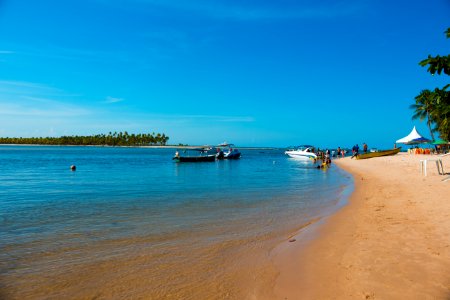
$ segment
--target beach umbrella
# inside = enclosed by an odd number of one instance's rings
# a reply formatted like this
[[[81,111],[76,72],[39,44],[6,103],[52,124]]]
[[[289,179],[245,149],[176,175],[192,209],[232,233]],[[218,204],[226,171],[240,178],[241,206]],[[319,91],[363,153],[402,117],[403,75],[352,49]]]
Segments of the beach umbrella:
[[[435,145],[444,145],[449,144],[449,142],[441,139],[440,139],[433,141],[432,144]]]

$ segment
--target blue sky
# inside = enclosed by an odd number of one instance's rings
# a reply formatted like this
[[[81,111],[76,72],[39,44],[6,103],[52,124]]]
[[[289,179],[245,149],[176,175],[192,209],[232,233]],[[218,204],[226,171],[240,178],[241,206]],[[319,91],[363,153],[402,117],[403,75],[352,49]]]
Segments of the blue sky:
[[[363,0],[325,1],[248,1],[104,0],[52,1],[0,0],[0,136],[41,136],[86,135],[116,131],[135,133],[159,132],[170,136],[169,143],[216,144],[227,141],[243,146],[286,146],[306,143],[326,147],[347,147],[365,142],[371,147],[391,147],[396,139],[406,136],[415,124],[422,134],[429,137],[425,123],[411,120],[412,111],[408,108],[422,89],[440,87],[450,81],[444,76],[431,76],[417,63],[429,55],[447,55],[450,51],[450,42],[443,33],[450,25],[450,0],[412,1]]]

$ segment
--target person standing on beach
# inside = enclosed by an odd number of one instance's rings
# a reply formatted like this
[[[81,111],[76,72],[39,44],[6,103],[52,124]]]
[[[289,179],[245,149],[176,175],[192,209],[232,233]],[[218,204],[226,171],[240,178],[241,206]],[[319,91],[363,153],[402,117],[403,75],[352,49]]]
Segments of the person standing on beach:
[[[357,156],[358,156],[359,152],[359,147],[357,143],[352,149],[353,154],[351,158],[352,159]]]
[[[336,151],[337,154],[336,157],[339,158],[339,156],[341,153],[341,149],[339,146]]]
[[[368,153],[367,152],[368,148],[367,150],[368,147],[366,143],[363,143],[363,149],[364,153]]]

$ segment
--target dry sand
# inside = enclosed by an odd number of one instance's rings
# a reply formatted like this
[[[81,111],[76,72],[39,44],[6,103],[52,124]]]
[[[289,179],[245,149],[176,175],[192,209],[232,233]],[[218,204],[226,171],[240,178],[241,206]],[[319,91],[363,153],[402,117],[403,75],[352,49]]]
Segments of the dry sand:
[[[411,155],[401,153],[397,155],[363,160],[353,160],[349,158],[334,160],[335,164],[354,175],[355,189],[349,200],[349,204],[326,220],[324,224],[315,229],[315,239],[306,246],[299,242],[286,242],[274,256],[275,263],[281,270],[274,289],[277,299],[450,299],[450,180],[445,182],[441,180],[450,176],[450,156],[441,157],[434,155]],[[428,162],[428,177],[422,176],[419,160],[441,158],[447,175],[438,175],[436,165],[432,162]],[[299,233],[298,241],[304,233]]]

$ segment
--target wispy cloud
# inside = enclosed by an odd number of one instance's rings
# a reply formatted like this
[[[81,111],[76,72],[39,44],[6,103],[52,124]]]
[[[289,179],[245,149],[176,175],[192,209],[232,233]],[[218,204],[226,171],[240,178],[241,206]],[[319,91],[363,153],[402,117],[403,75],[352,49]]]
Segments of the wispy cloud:
[[[186,11],[207,17],[214,18],[236,20],[246,21],[259,20],[296,19],[341,17],[356,13],[365,7],[365,1],[346,0],[310,1],[268,1],[264,2],[260,1],[215,1],[205,0],[193,1],[171,0],[134,0],[135,3],[152,6],[157,8]],[[124,4],[129,5],[129,1],[118,0],[114,2]]]
[[[37,107],[32,105],[28,105],[23,103],[19,104],[10,104],[0,103],[0,116],[32,117],[31,116],[37,117],[54,118],[69,117],[73,117],[90,114],[90,111],[82,108],[71,105],[65,105],[58,103],[58,105],[50,107]]]
[[[120,116],[125,119],[136,120],[153,120],[161,122],[172,123],[199,123],[203,124],[208,123],[208,124],[215,123],[250,123],[255,122],[255,118],[251,116],[244,116],[222,115],[196,114],[162,114],[150,113],[152,114],[144,113],[133,113],[129,115],[125,113]]]
[[[246,122],[244,123],[254,122],[255,120],[253,117],[249,116],[233,116],[213,115],[176,115],[170,117],[174,117],[181,120],[190,120],[188,121],[197,120],[204,120],[218,122]]]
[[[56,118],[61,117],[71,117],[90,114],[90,110],[78,105],[65,101],[68,98],[73,98],[74,96],[59,89],[44,84],[21,81],[12,81],[0,80],[0,115],[6,116],[27,117],[31,116]]]
[[[105,103],[109,104],[123,102],[124,100],[123,98],[119,98],[108,96],[107,96],[104,102],[103,100],[103,103]]]
[[[91,62],[109,64],[113,62],[124,63],[129,63],[138,60],[122,52],[117,50],[112,51],[95,49],[95,50],[83,48],[76,48],[62,47],[55,44],[47,44],[44,52],[42,47],[34,47],[30,45],[17,44],[14,51],[0,51],[0,55],[4,54],[5,58],[7,54],[13,54],[22,57],[47,59],[69,61]]]
[[[13,95],[26,95],[30,96],[34,95],[43,96],[54,96],[69,95],[66,93],[62,90],[48,85],[38,83],[22,81],[6,80],[0,80],[0,93],[4,94]]]
[[[237,115],[195,114],[147,113],[130,108],[121,108],[119,114],[117,106],[113,105],[83,104],[81,97],[69,93],[62,89],[37,82],[0,80],[0,131],[2,135],[13,136],[55,136],[67,134],[91,134],[116,130],[126,130],[134,132],[142,132],[155,131],[168,133],[175,132],[186,138],[191,134],[193,139],[200,132],[210,131],[212,136],[219,136],[218,132],[233,131],[229,129],[238,126],[247,126],[256,121],[253,116]],[[123,102],[124,98],[108,96],[101,102],[111,104]]]

